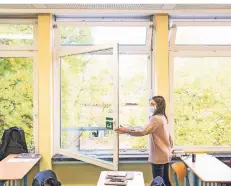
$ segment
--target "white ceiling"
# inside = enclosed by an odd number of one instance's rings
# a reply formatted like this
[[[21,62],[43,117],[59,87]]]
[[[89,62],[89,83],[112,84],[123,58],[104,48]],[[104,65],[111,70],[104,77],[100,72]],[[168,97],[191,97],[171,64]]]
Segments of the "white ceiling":
[[[0,9],[100,9],[113,10],[117,9],[122,10],[181,10],[190,9],[188,10],[197,9],[231,9],[231,4],[0,4]]]
[[[0,17],[7,17],[8,18],[13,17],[17,17],[36,16],[41,13],[50,13],[58,17],[68,17],[72,18],[77,17],[95,17],[93,18],[102,17],[139,17],[150,16],[154,15],[158,13],[162,13],[169,14],[170,17],[185,17],[189,18],[194,17],[201,17],[208,18],[206,17],[215,18],[231,18],[231,3],[229,4],[0,4]]]

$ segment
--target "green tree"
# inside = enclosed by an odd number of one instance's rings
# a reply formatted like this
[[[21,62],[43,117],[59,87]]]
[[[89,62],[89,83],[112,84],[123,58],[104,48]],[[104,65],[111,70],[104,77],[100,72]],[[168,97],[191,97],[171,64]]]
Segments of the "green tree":
[[[8,128],[13,126],[17,126],[23,128],[25,132],[26,138],[27,143],[29,147],[33,144],[33,84],[33,60],[30,58],[0,58],[0,134],[3,134],[4,130]]]
[[[230,100],[231,102],[231,84],[229,78],[231,71],[231,67],[230,58],[220,57],[221,58],[216,57],[204,58],[176,58],[174,65],[175,70],[174,74],[174,116],[176,145],[189,145],[212,146],[224,146],[231,145],[231,127],[230,123],[231,117],[230,113],[231,109]]]

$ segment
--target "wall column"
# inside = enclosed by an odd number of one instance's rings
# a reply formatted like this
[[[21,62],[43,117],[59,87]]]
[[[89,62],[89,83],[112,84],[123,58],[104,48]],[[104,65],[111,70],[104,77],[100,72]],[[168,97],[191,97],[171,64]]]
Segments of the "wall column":
[[[160,95],[164,97],[166,101],[167,108],[166,109],[166,113],[169,118],[169,96],[170,92],[169,87],[169,69],[168,48],[168,31],[169,33],[168,24],[168,14],[158,14],[154,16],[153,20],[155,28],[154,47],[153,56],[154,62],[155,82],[156,91],[156,95]]]
[[[52,146],[51,134],[52,124],[52,98],[51,94],[52,88],[52,14],[40,14],[38,17],[38,39],[37,37],[38,43],[38,86],[39,84],[38,95],[39,99],[38,100],[38,124],[39,132],[38,130],[39,152],[43,155],[42,159],[40,163],[40,170],[51,169],[52,167],[51,161],[52,151],[51,152]]]

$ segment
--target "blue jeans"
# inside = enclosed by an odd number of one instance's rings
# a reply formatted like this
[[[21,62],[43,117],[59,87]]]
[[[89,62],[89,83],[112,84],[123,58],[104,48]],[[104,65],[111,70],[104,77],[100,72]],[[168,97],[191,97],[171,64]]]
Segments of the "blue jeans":
[[[0,181],[0,186],[4,186],[5,181]]]
[[[169,163],[165,163],[167,164],[151,164],[152,166],[152,171],[153,179],[157,177],[158,176],[162,177],[162,179],[163,179],[166,186],[171,186],[171,183],[169,179]]]

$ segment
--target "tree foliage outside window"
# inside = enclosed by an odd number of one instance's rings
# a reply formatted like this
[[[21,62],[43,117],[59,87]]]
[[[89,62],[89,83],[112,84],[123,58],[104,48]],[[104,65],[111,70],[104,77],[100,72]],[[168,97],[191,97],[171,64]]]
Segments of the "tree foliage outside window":
[[[2,135],[5,129],[14,126],[20,127],[24,129],[27,143],[29,148],[33,148],[33,88],[33,59],[29,58],[0,58],[0,134]]]
[[[178,146],[231,146],[231,123],[230,125],[231,117],[231,83],[230,79],[231,69],[231,57],[174,57],[174,120],[175,144]]]

